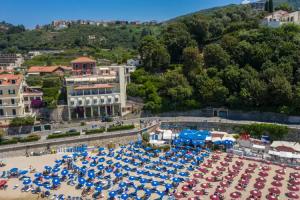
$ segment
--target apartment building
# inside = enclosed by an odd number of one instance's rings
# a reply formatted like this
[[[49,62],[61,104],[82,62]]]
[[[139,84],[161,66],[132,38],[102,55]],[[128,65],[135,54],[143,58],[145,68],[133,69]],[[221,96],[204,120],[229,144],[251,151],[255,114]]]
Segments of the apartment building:
[[[96,67],[96,62],[90,59],[84,58],[80,58],[72,62],[73,70],[73,76],[65,78],[67,90],[68,108],[69,120],[76,119],[99,118],[105,116],[121,116],[126,110],[126,90],[125,67],[123,66]],[[86,62],[82,62],[83,59]]]
[[[21,54],[0,54],[0,70],[13,70],[17,67],[19,67],[23,64],[24,60],[24,59]]]
[[[9,119],[16,117],[23,117],[24,115],[24,111],[23,92],[24,80],[22,75],[6,74],[0,74],[0,119],[1,123],[8,123]]]

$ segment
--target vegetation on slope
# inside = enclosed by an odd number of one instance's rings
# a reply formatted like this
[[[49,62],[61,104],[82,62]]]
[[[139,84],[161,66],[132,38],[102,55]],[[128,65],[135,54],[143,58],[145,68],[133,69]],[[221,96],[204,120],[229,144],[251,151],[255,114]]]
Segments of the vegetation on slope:
[[[143,97],[145,103],[145,109],[160,112],[164,110],[198,108],[206,106],[225,106],[235,109],[275,110],[282,113],[300,113],[300,70],[299,66],[300,34],[300,27],[296,25],[286,25],[276,29],[264,27],[259,25],[264,13],[255,11],[247,6],[229,6],[204,15],[200,13],[181,18],[167,25],[158,37],[150,36],[145,37],[141,43],[139,50],[141,55],[144,67],[136,71],[132,76],[133,83],[128,86],[128,95]]]

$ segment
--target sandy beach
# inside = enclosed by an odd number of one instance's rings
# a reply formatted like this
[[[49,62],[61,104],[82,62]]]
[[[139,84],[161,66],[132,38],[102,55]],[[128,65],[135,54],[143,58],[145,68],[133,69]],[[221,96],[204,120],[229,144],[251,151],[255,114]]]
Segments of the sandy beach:
[[[190,171],[190,175],[185,178],[185,181],[181,182],[174,192],[185,192],[186,195],[180,199],[193,199],[197,196],[201,199],[210,199],[220,185],[228,180],[228,173],[235,171],[235,175],[230,178],[231,184],[223,188],[222,195],[225,199],[232,199],[232,193],[237,191],[241,195],[238,199],[246,199],[250,197],[251,190],[254,190],[254,185],[258,182],[257,179],[261,178],[260,174],[263,170],[267,175],[263,176],[264,180],[264,187],[258,190],[262,193],[261,199],[266,199],[266,195],[270,194],[269,188],[273,187],[274,179],[278,172],[282,172],[279,178],[283,180],[278,181],[281,185],[277,188],[281,191],[277,199],[287,199],[286,193],[290,192],[288,189],[288,181],[291,173],[300,172],[293,168],[276,165],[269,163],[265,163],[258,161],[249,160],[235,156],[230,157],[225,153],[216,152],[209,155],[200,166],[195,167],[194,171]],[[34,157],[18,157],[8,158],[3,160],[6,166],[0,168],[0,172],[16,167],[22,170],[34,169],[38,172],[43,172],[45,165],[53,165],[57,159],[61,159],[63,154],[53,154]],[[20,189],[24,184],[16,178],[10,178],[8,181],[8,188],[5,190],[0,190],[0,199],[6,200],[11,199],[39,199],[38,195],[32,195],[28,192],[21,192]],[[58,190],[51,190],[51,194],[63,194],[66,196],[80,197],[82,190],[75,189],[75,186],[69,186],[66,182],[62,182]],[[108,199],[109,192],[119,188],[118,183],[107,190],[102,192],[102,199]],[[171,178],[175,176],[173,175],[169,178],[164,180],[159,178],[152,178],[165,184],[172,184]],[[241,181],[242,177],[246,177],[247,183],[245,188],[237,187]],[[183,169],[179,169],[177,173],[187,172],[187,167],[191,165],[188,162]],[[157,185],[157,190],[162,192],[166,190],[164,185]],[[159,158],[155,157],[150,159],[160,167]],[[204,189],[206,194],[195,195],[195,191]],[[115,157],[110,157],[113,163],[119,162],[125,165],[127,164],[115,159]],[[151,183],[144,183],[145,188],[152,188]],[[155,199],[160,196],[154,193],[150,199]],[[129,172],[129,176],[140,176],[133,172]],[[145,191],[138,191],[138,196],[143,196]],[[189,181],[194,183],[191,188],[187,188]],[[142,184],[136,180],[132,182],[138,186]],[[75,163],[82,167],[81,159]],[[133,188],[128,188],[127,193],[133,192]],[[34,179],[34,173],[26,174]],[[147,166],[139,167],[137,169],[144,170]],[[128,178],[122,178],[122,181],[129,182]],[[151,178],[149,175],[143,175],[143,178]],[[213,181],[214,177],[217,177],[218,181]],[[166,194],[164,199],[169,199]],[[102,163],[106,166],[109,166],[104,162]],[[91,195],[86,197],[92,199]],[[90,154],[91,157],[97,154]],[[17,184],[19,187],[14,189]],[[154,173],[154,170],[148,170]],[[205,184],[210,185],[207,188]],[[116,178],[113,175],[112,179]],[[123,170],[121,172],[126,173]]]

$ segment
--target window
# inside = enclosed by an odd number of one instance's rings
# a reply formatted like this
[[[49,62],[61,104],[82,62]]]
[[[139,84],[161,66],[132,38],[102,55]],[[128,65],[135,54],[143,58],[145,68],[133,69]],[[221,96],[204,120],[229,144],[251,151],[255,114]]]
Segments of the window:
[[[74,101],[71,101],[71,104],[72,106],[76,104],[75,103]]]
[[[14,105],[15,103],[15,99],[11,99],[11,104]]]
[[[101,103],[104,103],[104,99],[101,99]]]
[[[0,95],[3,95],[3,91],[1,89],[0,91]]]
[[[9,94],[15,94],[15,90],[14,89],[10,90],[9,88],[8,93]]]
[[[115,98],[115,102],[118,102],[120,100],[117,98]]]
[[[13,84],[16,84],[16,80],[11,80],[12,85]]]
[[[12,115],[16,115],[16,109],[12,109]]]
[[[34,97],[30,97],[30,101],[33,101],[34,99]]]
[[[78,101],[79,105],[82,105],[83,104],[82,100],[80,100]]]
[[[85,64],[83,64],[83,69],[86,69],[87,67],[87,65]]]
[[[90,100],[86,100],[86,104],[89,105],[90,104]]]
[[[0,109],[0,116],[4,116],[4,112],[3,109]]]
[[[111,98],[108,98],[108,102],[111,102]]]
[[[28,97],[24,97],[24,100],[27,101],[28,101]]]
[[[0,80],[0,85],[2,85],[2,80]]]
[[[41,100],[41,98],[40,97],[36,97],[36,100]]]
[[[0,105],[2,105],[2,100],[0,98]]]
[[[96,99],[94,99],[94,104],[97,104],[98,102],[98,100]]]

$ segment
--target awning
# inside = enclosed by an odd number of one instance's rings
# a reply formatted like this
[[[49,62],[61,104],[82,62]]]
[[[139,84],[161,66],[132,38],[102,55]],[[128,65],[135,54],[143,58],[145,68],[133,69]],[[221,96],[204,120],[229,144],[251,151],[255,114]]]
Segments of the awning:
[[[272,155],[273,155],[284,158],[289,158],[300,159],[300,154],[294,154],[290,152],[281,152],[269,150],[269,154]]]
[[[259,149],[264,150],[265,148],[265,146],[253,144],[253,146],[252,147],[256,149]]]

